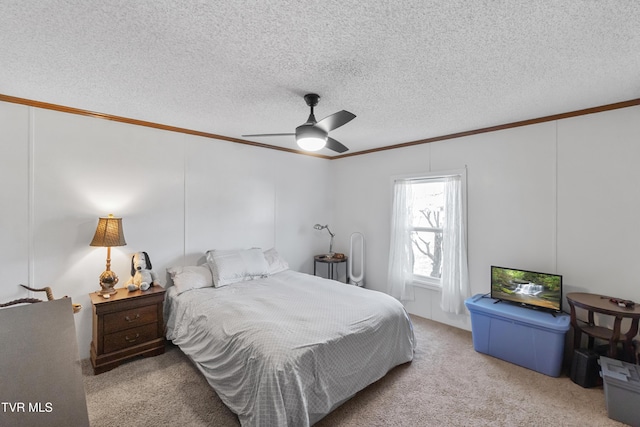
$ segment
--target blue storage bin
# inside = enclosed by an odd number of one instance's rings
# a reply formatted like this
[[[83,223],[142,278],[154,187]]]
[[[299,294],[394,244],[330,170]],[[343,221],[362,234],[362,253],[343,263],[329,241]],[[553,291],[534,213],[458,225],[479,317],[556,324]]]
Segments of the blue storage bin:
[[[561,372],[564,351],[565,335],[570,326],[570,316],[564,313],[556,313],[555,316],[549,312],[532,309],[504,302],[499,302],[482,294],[478,294],[465,300],[465,304],[471,315],[472,335],[475,350],[536,371],[557,378]]]

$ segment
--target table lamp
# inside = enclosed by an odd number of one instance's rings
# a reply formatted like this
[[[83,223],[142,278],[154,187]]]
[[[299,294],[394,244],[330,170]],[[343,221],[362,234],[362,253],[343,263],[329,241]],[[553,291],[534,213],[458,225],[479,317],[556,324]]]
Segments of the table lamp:
[[[107,248],[106,270],[100,276],[100,282],[101,290],[97,292],[106,298],[117,292],[114,287],[118,282],[118,278],[116,274],[110,270],[110,250],[112,246],[122,246],[126,245],[122,225],[122,219],[109,214],[109,217],[100,217],[93,240],[91,241],[90,246],[103,247]]]
[[[331,236],[330,240],[330,244],[329,253],[328,252],[329,257],[333,257],[334,253],[333,252],[333,243],[335,234],[331,232],[327,224],[323,226],[319,224],[315,224],[313,229],[319,230],[326,229],[330,235]]]

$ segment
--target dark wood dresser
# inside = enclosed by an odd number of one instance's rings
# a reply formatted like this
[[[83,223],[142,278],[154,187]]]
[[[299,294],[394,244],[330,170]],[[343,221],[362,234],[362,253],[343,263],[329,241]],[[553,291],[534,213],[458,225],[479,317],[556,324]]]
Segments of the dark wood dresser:
[[[90,358],[95,374],[99,374],[114,368],[124,361],[137,356],[154,356],[164,353],[165,347],[163,312],[163,304],[165,292],[164,288],[160,286],[154,286],[145,291],[135,291],[131,292],[124,288],[117,289],[117,293],[106,299],[97,292],[90,294],[93,312],[93,337],[90,350]]]

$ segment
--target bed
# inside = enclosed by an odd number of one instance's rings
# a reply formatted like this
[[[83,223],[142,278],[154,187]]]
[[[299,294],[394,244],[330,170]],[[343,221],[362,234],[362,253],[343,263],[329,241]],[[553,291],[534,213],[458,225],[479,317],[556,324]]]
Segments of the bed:
[[[402,305],[386,294],[282,268],[274,273],[263,274],[222,286],[195,286],[185,290],[172,286],[167,291],[167,338],[177,345],[195,364],[221,399],[238,416],[242,426],[307,426],[312,425],[360,390],[384,376],[391,368],[412,360],[415,344],[411,322]],[[215,283],[216,270],[212,268]]]

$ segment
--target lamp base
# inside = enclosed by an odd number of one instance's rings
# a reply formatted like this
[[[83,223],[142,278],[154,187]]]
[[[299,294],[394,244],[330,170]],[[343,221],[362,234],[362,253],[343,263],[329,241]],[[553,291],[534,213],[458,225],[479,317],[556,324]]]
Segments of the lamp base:
[[[109,270],[105,270],[100,276],[100,282],[101,290],[97,292],[101,295],[113,295],[118,291],[113,287],[118,283],[119,279],[115,273]]]

